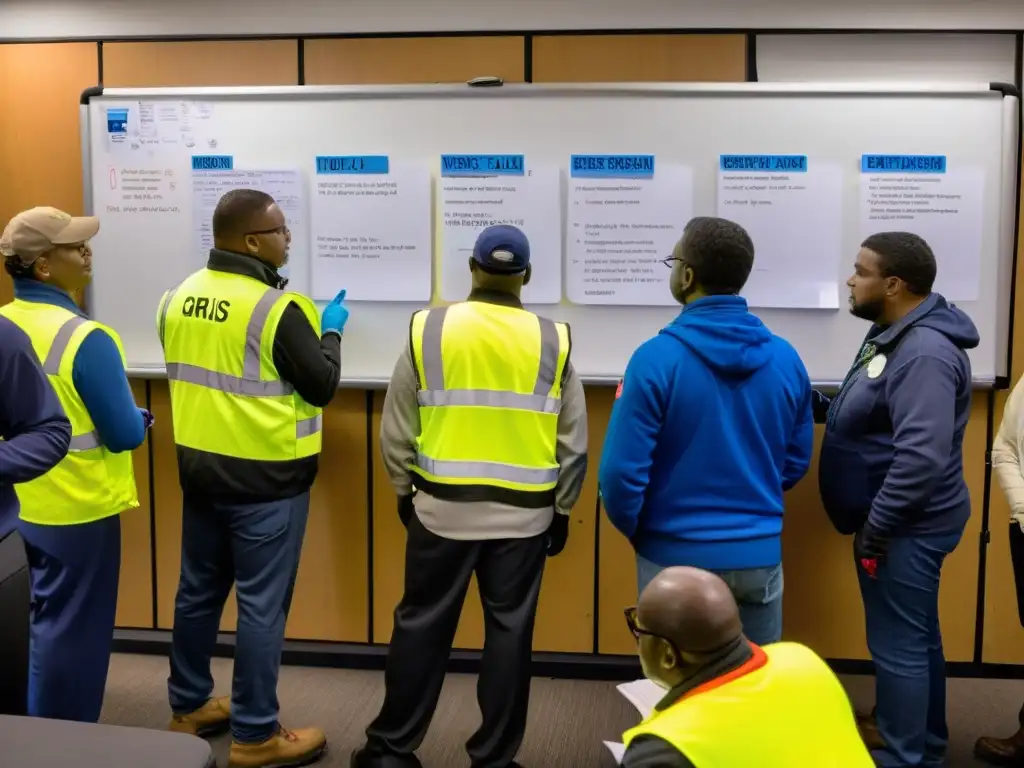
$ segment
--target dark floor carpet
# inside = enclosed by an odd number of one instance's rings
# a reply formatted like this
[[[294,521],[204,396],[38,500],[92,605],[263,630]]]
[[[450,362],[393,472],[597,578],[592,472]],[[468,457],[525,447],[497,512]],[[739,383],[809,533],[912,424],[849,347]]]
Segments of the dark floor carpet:
[[[637,712],[618,693],[610,682],[534,679],[527,733],[519,757],[525,768],[597,768],[613,765],[601,741],[619,740],[623,731],[637,722]],[[323,727],[329,738],[330,754],[320,765],[329,768],[348,766],[350,752],[361,743],[364,727],[377,712],[383,696],[382,672],[288,667],[282,669],[279,690],[284,725],[295,728],[313,724]],[[1024,689],[1023,681],[953,680],[949,682],[949,720],[951,732],[950,768],[981,765],[971,757],[972,744],[979,734],[1006,734],[1015,730]],[[164,657],[116,655],[112,662],[103,719],[112,724],[161,729],[167,726],[169,714],[166,702],[167,661]],[[458,768],[469,765],[463,746],[478,723],[474,676],[449,675],[430,732],[419,754],[427,768]],[[873,678],[851,677],[844,679],[856,707],[869,710],[873,697]],[[218,659],[213,663],[218,695],[230,693],[231,662]],[[212,742],[220,765],[225,766],[229,739],[226,735]]]

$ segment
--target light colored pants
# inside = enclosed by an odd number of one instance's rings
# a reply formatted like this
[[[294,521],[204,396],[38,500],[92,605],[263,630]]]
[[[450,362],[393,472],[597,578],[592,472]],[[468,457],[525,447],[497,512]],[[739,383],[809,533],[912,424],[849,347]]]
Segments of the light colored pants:
[[[744,633],[749,640],[760,646],[781,641],[783,620],[782,601],[784,583],[782,564],[773,567],[736,570],[713,571],[727,583],[738,605]],[[663,567],[637,555],[638,594],[642,592]]]

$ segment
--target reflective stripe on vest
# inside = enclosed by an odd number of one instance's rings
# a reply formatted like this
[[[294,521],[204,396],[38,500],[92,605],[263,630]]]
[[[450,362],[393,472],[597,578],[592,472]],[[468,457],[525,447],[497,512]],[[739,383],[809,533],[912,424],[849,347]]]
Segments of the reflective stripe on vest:
[[[60,328],[54,339],[43,364],[43,371],[48,375],[59,376],[62,359],[70,343],[75,330],[87,322],[83,317],[73,316],[66,321]],[[69,445],[69,452],[83,452],[104,446],[98,433],[94,430],[86,433],[72,436]]]
[[[243,357],[243,376],[239,377],[185,363],[168,363],[166,367],[168,380],[184,382],[229,394],[250,397],[279,397],[295,394],[292,385],[280,379],[272,380],[261,380],[261,345],[263,332],[273,306],[284,295],[284,291],[269,287],[257,303],[247,324],[245,346]],[[302,438],[315,434],[322,429],[322,416],[299,421],[296,426],[296,438]],[[167,292],[161,311],[159,326],[160,343],[164,345],[167,313],[171,303],[181,284]]]
[[[561,406],[561,379],[568,361],[571,344],[568,327],[537,316],[521,308],[473,301],[414,313],[410,328],[410,345],[417,374],[420,427],[415,454],[408,468],[415,474],[414,485],[437,498],[458,501],[491,501],[523,508],[551,507],[559,473],[557,458],[557,421]]]
[[[560,411],[561,399],[548,396],[554,386],[558,368],[560,345],[557,327],[551,320],[539,317],[541,336],[541,356],[533,395],[499,390],[445,389],[442,355],[442,334],[447,307],[430,310],[424,324],[422,343],[422,364],[426,380],[426,389],[419,391],[417,397],[420,406],[476,406],[506,408],[556,414]]]
[[[17,324],[28,337],[46,375],[71,425],[70,448],[62,460],[48,472],[32,480],[15,486],[21,509],[20,519],[37,525],[56,526],[84,524],[105,518],[138,506],[138,497],[134,477],[132,452],[112,453],[103,445],[87,407],[76,390],[73,379],[76,356],[84,340],[96,330],[108,335],[118,349],[122,370],[125,363],[123,346],[115,330],[75,314],[72,310],[59,306],[17,299],[0,309],[0,313]]]

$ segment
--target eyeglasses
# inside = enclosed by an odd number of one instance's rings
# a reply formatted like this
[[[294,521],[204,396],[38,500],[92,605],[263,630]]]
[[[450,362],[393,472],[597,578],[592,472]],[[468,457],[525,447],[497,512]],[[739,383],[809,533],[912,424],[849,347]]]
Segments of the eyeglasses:
[[[672,268],[674,262],[678,262],[685,263],[683,259],[678,257],[672,256],[668,256],[660,261],[667,267]]]
[[[642,628],[639,624],[637,616],[637,606],[632,606],[624,609],[625,618],[628,628],[638,643],[642,636],[646,636],[659,639],[668,644],[675,652],[677,659],[681,659],[682,655],[676,645],[670,640],[657,634]]]
[[[290,234],[290,230],[286,224],[272,229],[247,232],[246,235],[259,235]]]

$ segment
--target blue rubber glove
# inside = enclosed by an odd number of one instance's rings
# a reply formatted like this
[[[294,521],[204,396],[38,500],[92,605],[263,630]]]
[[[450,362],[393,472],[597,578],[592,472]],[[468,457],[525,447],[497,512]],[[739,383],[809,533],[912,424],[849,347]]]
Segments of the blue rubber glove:
[[[325,308],[322,315],[322,321],[321,325],[323,333],[332,332],[342,334],[349,316],[349,311],[343,303],[346,295],[346,290],[342,289],[337,295]]]

